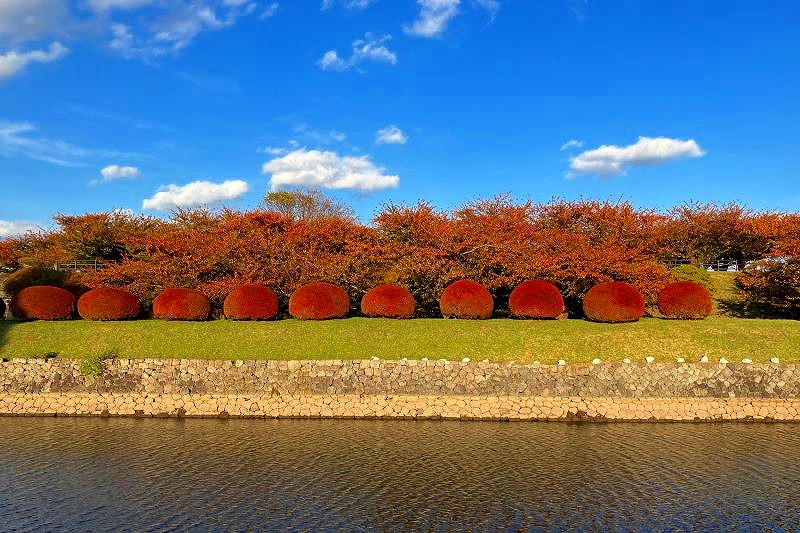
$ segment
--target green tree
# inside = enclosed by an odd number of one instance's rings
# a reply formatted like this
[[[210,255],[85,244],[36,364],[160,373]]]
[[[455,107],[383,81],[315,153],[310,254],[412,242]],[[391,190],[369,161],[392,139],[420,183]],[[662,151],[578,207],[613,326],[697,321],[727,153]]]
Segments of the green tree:
[[[318,190],[310,190],[306,191],[270,191],[263,197],[262,204],[267,211],[276,212],[297,221],[306,221],[328,217],[337,217],[355,221],[355,213],[353,208],[339,201],[324,194]]]

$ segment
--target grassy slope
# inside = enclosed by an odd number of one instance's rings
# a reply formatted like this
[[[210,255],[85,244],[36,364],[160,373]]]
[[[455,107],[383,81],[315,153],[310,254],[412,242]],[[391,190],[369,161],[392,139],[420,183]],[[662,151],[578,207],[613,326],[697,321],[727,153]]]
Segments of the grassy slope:
[[[152,320],[112,323],[81,321],[59,322],[0,322],[0,356],[7,358],[35,356],[54,351],[62,357],[78,358],[98,354],[109,348],[125,358],[166,357],[235,359],[255,359],[394,358],[436,358],[508,361],[552,363],[562,358],[570,362],[585,362],[597,357],[609,361],[629,357],[638,361],[649,354],[663,361],[673,361],[678,355],[692,361],[707,353],[712,359],[724,356],[733,362],[747,356],[756,361],[765,361],[776,355],[787,361],[796,361],[800,355],[800,322],[783,320],[753,320],[719,317],[712,317],[703,321],[676,321],[648,319],[628,324],[598,324],[580,320],[556,321],[524,321],[501,319],[482,321],[464,321],[437,319],[419,319],[404,321],[358,318],[321,322],[282,321],[254,323],[219,321],[200,323],[170,322]]]
[[[734,301],[739,300],[740,296],[738,291],[734,284],[734,279],[738,273],[734,272],[712,272],[711,277],[716,289],[714,296],[715,301],[714,310],[714,314],[723,316],[726,314],[720,302],[729,301]]]

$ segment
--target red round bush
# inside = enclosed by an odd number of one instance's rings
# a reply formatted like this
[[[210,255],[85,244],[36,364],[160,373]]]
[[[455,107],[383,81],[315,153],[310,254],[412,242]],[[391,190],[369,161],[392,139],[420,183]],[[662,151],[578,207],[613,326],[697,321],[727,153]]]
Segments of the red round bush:
[[[55,320],[66,320],[72,318],[75,310],[75,296],[65,289],[49,286],[32,286],[21,290],[14,295],[11,302],[11,311],[14,317],[26,319]]]
[[[521,318],[546,319],[557,319],[565,312],[565,306],[563,298],[558,288],[551,283],[543,280],[530,280],[522,283],[513,290],[509,298],[509,309],[512,315]]]
[[[493,313],[493,298],[486,288],[474,280],[462,279],[451,284],[444,290],[439,300],[440,310],[443,316],[448,317],[474,319],[488,319]]]
[[[170,320],[200,321],[208,319],[211,311],[211,305],[209,299],[201,292],[193,289],[175,288],[170,288],[162,292],[153,302],[153,314],[155,318]]]
[[[361,310],[363,314],[372,317],[380,317],[405,319],[414,317],[416,302],[412,294],[405,288],[396,284],[383,284],[369,290],[363,297],[361,303]]]
[[[223,310],[226,318],[234,320],[270,320],[277,316],[279,309],[278,297],[271,288],[258,284],[248,284],[237,287],[224,299]]]
[[[660,313],[666,317],[682,319],[701,319],[706,317],[711,313],[713,306],[712,300],[708,290],[700,284],[692,281],[679,281],[669,284],[661,290],[658,296],[657,303]]]
[[[591,288],[584,297],[583,304],[583,309],[587,318],[592,321],[613,323],[638,321],[644,314],[644,299],[641,293],[632,285],[622,282],[611,281],[599,283]]]
[[[305,285],[297,289],[291,296],[289,302],[289,314],[295,318],[303,320],[321,320],[345,317],[351,308],[348,294],[341,287],[325,282],[317,282]]]
[[[83,318],[89,320],[112,321],[135,319],[139,314],[141,309],[138,298],[127,291],[115,288],[104,287],[91,290],[80,297],[77,306],[79,315]]]

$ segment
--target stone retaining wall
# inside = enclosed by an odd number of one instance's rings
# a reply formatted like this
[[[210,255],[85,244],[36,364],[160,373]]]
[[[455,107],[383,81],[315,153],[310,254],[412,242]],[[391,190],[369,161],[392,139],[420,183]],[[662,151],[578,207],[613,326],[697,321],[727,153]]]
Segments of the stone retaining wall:
[[[222,416],[252,417],[349,417],[480,419],[503,420],[730,420],[735,419],[800,420],[800,364],[670,364],[528,365],[421,360],[381,361],[216,361],[171,359],[109,360],[100,378],[82,376],[77,360],[19,359],[0,363],[0,414],[17,415]]]

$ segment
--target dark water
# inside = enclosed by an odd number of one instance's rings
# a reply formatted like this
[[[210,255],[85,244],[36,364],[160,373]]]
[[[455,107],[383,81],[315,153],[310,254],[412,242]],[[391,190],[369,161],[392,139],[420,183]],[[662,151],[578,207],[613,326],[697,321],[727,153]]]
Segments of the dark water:
[[[752,529],[791,530],[800,526],[800,425],[715,424],[607,424],[342,421],[182,420],[0,418],[0,531],[284,530],[329,529],[364,530],[677,530]]]

